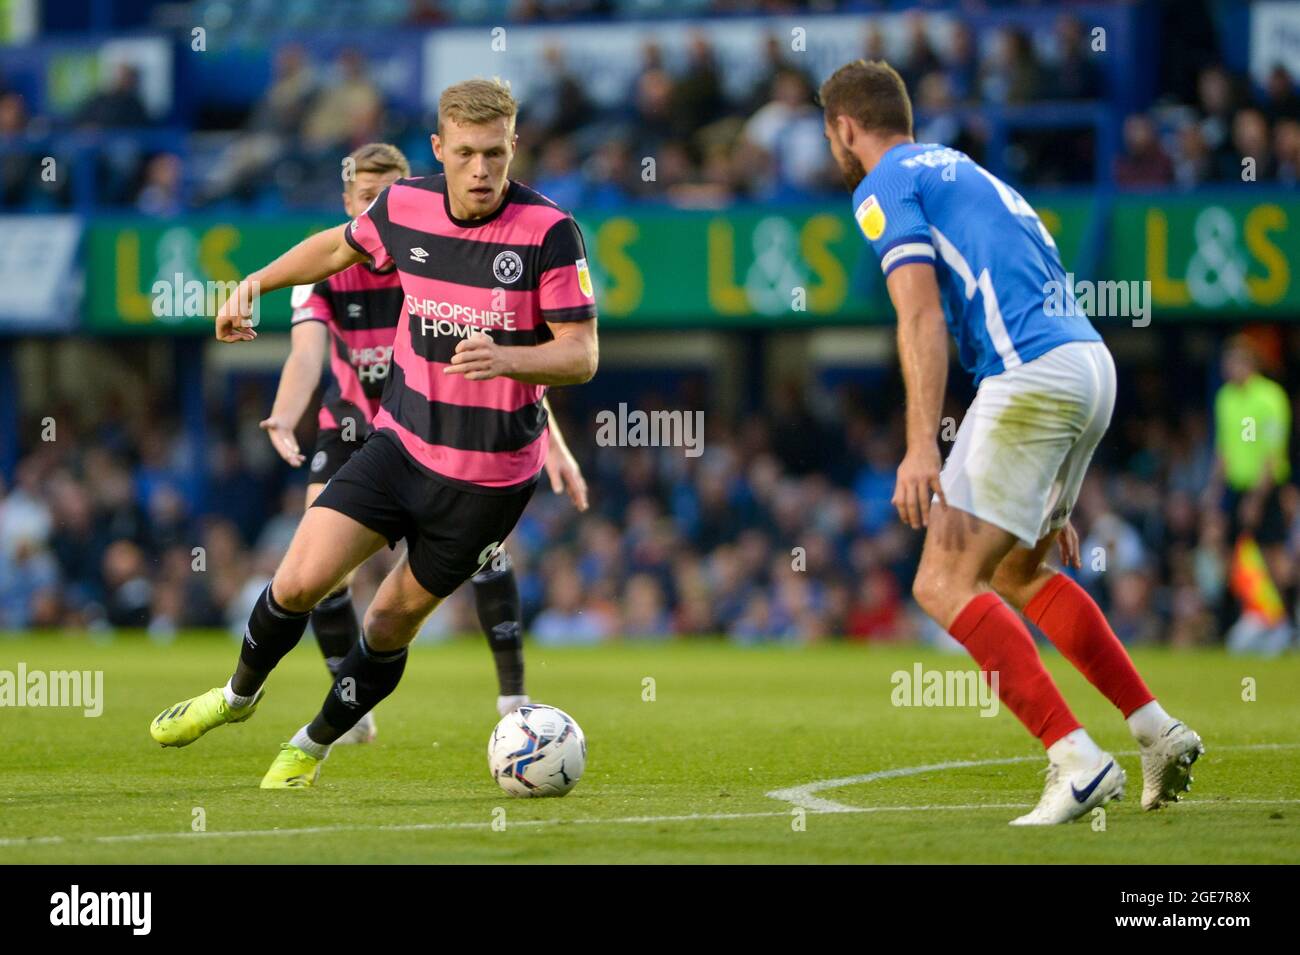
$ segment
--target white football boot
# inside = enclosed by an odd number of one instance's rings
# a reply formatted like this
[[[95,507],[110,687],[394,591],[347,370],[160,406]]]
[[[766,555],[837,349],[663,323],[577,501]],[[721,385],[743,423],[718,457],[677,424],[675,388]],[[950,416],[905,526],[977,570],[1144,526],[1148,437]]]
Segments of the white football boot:
[[[1173,718],[1149,745],[1140,744],[1140,753],[1143,776],[1143,791],[1140,804],[1144,810],[1155,810],[1167,803],[1179,801],[1181,793],[1191,790],[1191,766],[1205,751],[1201,737],[1180,721]]]
[[[498,696],[497,705],[497,709],[500,716],[503,717],[515,711],[521,706],[529,703],[531,698],[527,695],[504,695]]]
[[[1102,752],[1096,764],[1083,769],[1067,770],[1063,765],[1049,763],[1045,788],[1039,803],[1032,811],[1011,821],[1011,826],[1054,825],[1072,821],[1113,799],[1122,799],[1126,778],[1124,771],[1110,754]]]
[[[373,742],[377,736],[377,728],[373,712],[368,712],[350,729],[336,740],[336,744],[346,745],[351,744],[361,744]]]

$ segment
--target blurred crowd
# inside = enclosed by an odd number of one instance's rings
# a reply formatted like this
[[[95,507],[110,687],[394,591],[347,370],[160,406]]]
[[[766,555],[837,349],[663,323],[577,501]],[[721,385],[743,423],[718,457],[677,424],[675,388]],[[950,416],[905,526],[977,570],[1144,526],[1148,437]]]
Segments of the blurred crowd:
[[[437,168],[426,142],[435,117],[405,112],[384,95],[362,53],[346,49],[328,62],[293,44],[276,51],[270,84],[245,112],[199,107],[194,129],[163,129],[145,106],[136,69],[121,64],[106,77],[104,87],[62,121],[29,114],[23,95],[0,84],[0,144],[42,143],[34,152],[0,151],[0,204],[8,208],[60,208],[72,203],[72,177],[43,179],[38,166],[47,152],[94,179],[96,205],[167,217],[192,209],[329,208],[337,189],[339,158],[368,140],[402,145],[419,173]],[[714,207],[738,200],[777,201],[838,194],[842,187],[827,155],[812,77],[786,42],[773,33],[753,53],[764,68],[750,89],[737,92],[725,82],[717,54],[704,32],[693,32],[676,51],[647,40],[627,92],[614,106],[596,106],[561,44],[545,51],[545,80],[532,86],[519,115],[520,155],[515,174],[568,208],[596,209],[636,202]],[[1003,124],[1006,108],[1101,103],[1113,92],[1094,39],[1076,16],[1063,14],[1034,32],[1011,26],[973,27],[958,19],[946,44],[935,44],[932,18],[918,11],[907,16],[904,43],[890,51],[915,100],[918,140],[946,142],[1003,171],[1010,181],[1028,187],[1093,182],[1108,171],[1096,168],[1096,126],[1091,118],[1041,128],[1033,118]],[[1202,65],[1191,96],[1171,87],[1151,109],[1125,118],[1111,173],[1121,186],[1148,188],[1242,181],[1242,159],[1253,159],[1252,180],[1294,183],[1300,170],[1300,102],[1295,79],[1278,65],[1261,91],[1219,64]],[[149,131],[156,136],[119,137],[91,151],[42,138],[65,128],[75,132]],[[864,26],[860,52],[869,59],[887,56],[885,40],[877,26]],[[655,160],[654,176],[646,176],[646,156]]]
[[[1119,186],[1144,189],[1174,186],[1187,189],[1208,185],[1248,182],[1274,182],[1290,186],[1300,183],[1300,97],[1295,78],[1281,65],[1274,66],[1263,89],[1254,93],[1245,79],[1216,64],[1198,71],[1195,102],[1161,102],[1148,111],[1126,117],[1123,128],[1123,151],[1115,159],[1114,177]]]
[[[507,545],[517,571],[528,632],[537,643],[586,643],[720,634],[742,644],[823,640],[918,641],[954,646],[918,612],[909,594],[921,536],[901,526],[889,500],[904,445],[898,382],[876,389],[786,386],[767,412],[731,420],[707,411],[703,456],[689,459],[680,448],[597,447],[593,410],[572,407],[556,392],[557,414],[592,487],[592,509],[584,516],[543,484]],[[182,628],[215,627],[241,632],[250,607],[283,553],[302,513],[302,479],[281,464],[256,426],[269,398],[254,389],[241,397],[235,416],[223,414],[206,451],[190,447],[176,423],[108,404],[96,420],[61,412],[57,440],[35,446],[21,459],[12,486],[0,489],[0,628],[142,628],[165,640]],[[1222,642],[1240,612],[1227,584],[1231,565],[1230,515],[1221,500],[1207,498],[1214,461],[1211,411],[1169,399],[1158,370],[1122,371],[1132,408],[1118,410],[1074,512],[1085,562],[1078,579],[1099,600],[1120,638],[1130,644],[1212,645]],[[428,636],[476,630],[472,596],[463,587],[430,619]],[[1300,567],[1300,491],[1289,481],[1281,494],[1284,560]],[[353,588],[363,606],[394,557],[386,551],[362,570]],[[692,406],[686,391],[666,397],[647,392],[632,403],[643,410]],[[206,484],[201,512],[191,505],[201,473]],[[960,420],[964,401],[954,396],[945,412]]]

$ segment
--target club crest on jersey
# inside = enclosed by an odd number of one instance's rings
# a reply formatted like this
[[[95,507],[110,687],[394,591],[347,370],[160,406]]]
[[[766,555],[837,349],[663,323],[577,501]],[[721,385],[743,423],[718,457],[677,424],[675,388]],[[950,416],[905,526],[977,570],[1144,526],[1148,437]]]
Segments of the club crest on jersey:
[[[493,261],[493,272],[496,279],[500,282],[507,284],[515,283],[523,273],[523,262],[518,254],[510,249],[499,253]]]
[[[323,470],[327,462],[327,454],[325,450],[320,450],[315,454],[311,463],[310,469],[314,472]]]
[[[586,258],[576,260],[575,265],[577,272],[579,287],[586,296],[590,298],[594,297],[594,293],[590,273]]]
[[[883,235],[886,223],[886,217],[875,195],[871,194],[859,205],[855,212],[855,216],[860,228],[868,240],[875,241]]]

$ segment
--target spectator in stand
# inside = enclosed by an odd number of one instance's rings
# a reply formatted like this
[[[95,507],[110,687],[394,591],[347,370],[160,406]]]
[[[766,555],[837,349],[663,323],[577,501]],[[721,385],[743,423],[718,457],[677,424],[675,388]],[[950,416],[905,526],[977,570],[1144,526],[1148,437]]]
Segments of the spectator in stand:
[[[0,207],[20,207],[32,205],[34,190],[40,196],[54,199],[61,188],[57,180],[52,183],[44,181],[39,174],[40,157],[34,153],[18,151],[0,155]],[[30,121],[23,96],[16,92],[0,92],[0,146],[23,147],[29,135]]]
[[[591,106],[584,83],[568,68],[562,47],[549,43],[543,53],[544,67],[535,86],[531,89],[524,114],[521,118],[521,125],[544,138],[567,136],[575,132],[591,117]]]
[[[654,158],[666,143],[675,140],[672,97],[673,97],[673,80],[666,70],[656,67],[645,70],[637,81],[634,103],[634,152],[639,166],[645,157]],[[663,195],[653,181],[640,180],[638,187],[640,193],[661,200]]]
[[[303,119],[302,134],[303,146],[309,153],[330,154],[347,151],[352,136],[358,128],[366,129],[374,126],[374,118],[382,109],[383,102],[381,93],[368,76],[364,58],[354,50],[344,50],[335,60],[335,78],[329,82],[312,103]]]
[[[104,555],[103,575],[106,593],[106,619],[112,627],[143,628],[149,624],[153,594],[153,585],[148,575],[144,554],[140,547],[130,540],[118,540],[110,545]]]
[[[0,551],[0,629],[19,630],[35,625],[40,612],[39,604],[42,596],[56,591],[59,583],[58,564],[41,540],[29,528],[9,540],[6,547]]]
[[[1047,98],[1065,100],[1090,100],[1100,98],[1104,92],[1100,72],[1095,61],[1090,39],[1081,22],[1073,15],[1063,15],[1057,19],[1055,33],[1056,55],[1048,70],[1045,92]]]
[[[90,98],[76,114],[75,123],[78,127],[115,129],[144,127],[151,124],[151,118],[139,91],[139,71],[133,64],[122,62],[113,68],[109,82],[105,88]]]
[[[788,41],[776,33],[770,33],[764,38],[763,47],[764,70],[744,100],[744,112],[751,116],[770,101],[774,82],[781,73],[794,70],[802,74],[809,89],[813,89],[814,83],[801,68],[790,60]]]
[[[1233,79],[1224,67],[1216,65],[1200,71],[1197,84],[1199,113],[1202,135],[1215,160],[1216,167],[1220,165],[1223,158],[1231,155],[1231,142],[1232,119],[1236,109],[1238,100]]]
[[[672,634],[671,621],[665,605],[664,593],[659,581],[653,575],[643,573],[633,575],[627,582],[622,601],[624,610],[620,633],[630,639],[645,638],[663,638]]]
[[[909,90],[915,89],[925,76],[942,71],[943,65],[930,40],[927,19],[924,14],[913,11],[907,14],[906,27],[907,34],[906,47],[907,51],[901,62],[895,65]]]
[[[674,82],[671,93],[671,119],[675,136],[686,141],[697,131],[723,116],[727,106],[713,48],[706,34],[697,31],[688,39],[687,70]]]
[[[540,163],[532,186],[567,211],[583,207],[586,185],[578,164],[577,155],[572,142],[566,138],[558,136],[547,140],[542,148]]]
[[[1270,72],[1265,85],[1265,95],[1261,105],[1270,123],[1275,124],[1283,120],[1300,121],[1300,95],[1297,91],[1294,79],[1284,65],[1277,63]]]
[[[848,616],[845,633],[850,639],[874,642],[894,642],[906,636],[905,617],[900,585],[887,569],[877,566],[861,578]]]
[[[1193,189],[1212,181],[1215,175],[1215,164],[1213,155],[1205,138],[1203,125],[1196,122],[1188,122],[1178,129],[1176,136],[1177,148],[1173,161],[1174,179],[1178,186],[1184,189]]]
[[[183,212],[181,189],[182,166],[180,158],[173,153],[163,153],[154,156],[146,163],[143,183],[136,199],[136,207],[139,212],[154,217],[173,217]]]
[[[1161,146],[1152,120],[1146,114],[1133,114],[1126,118],[1123,129],[1124,150],[1115,160],[1114,177],[1117,185],[1127,188],[1139,188],[1162,187],[1172,183],[1174,176],[1174,165]]]
[[[1029,34],[1019,28],[1004,27],[998,31],[993,55],[983,68],[981,79],[981,96],[987,102],[1002,105],[1019,105],[1031,102],[1041,97],[1043,88],[1042,71]]]
[[[582,582],[576,570],[569,564],[559,564],[552,569],[547,591],[549,606],[532,621],[531,634],[540,645],[591,645],[603,642],[614,632],[613,622],[603,614],[584,605]]]
[[[1273,150],[1276,162],[1276,171],[1277,179],[1280,183],[1291,186],[1300,185],[1300,121],[1292,119],[1280,119],[1274,129],[1274,143]]]
[[[777,74],[773,83],[771,100],[757,111],[744,126],[743,138],[763,152],[775,180],[770,188],[772,194],[779,196],[786,192],[812,192],[827,185],[831,178],[827,158],[822,115],[813,102],[813,93],[802,71],[786,70]]]
[[[317,92],[315,75],[302,48],[294,44],[279,49],[274,59],[272,83],[263,97],[254,107],[246,127],[219,159],[200,198],[205,202],[236,195],[246,199],[252,198],[262,186],[266,169],[285,156],[300,132],[307,109]]]
[[[1226,182],[1260,182],[1272,179],[1276,176],[1274,159],[1271,149],[1268,123],[1263,113],[1254,107],[1240,110],[1235,116],[1232,125],[1232,150],[1221,155],[1218,170],[1218,180]]]
[[[978,99],[980,70],[978,51],[975,36],[971,28],[964,21],[954,25],[949,55],[946,59],[943,72],[947,79],[947,85],[954,100],[960,103],[972,103]]]

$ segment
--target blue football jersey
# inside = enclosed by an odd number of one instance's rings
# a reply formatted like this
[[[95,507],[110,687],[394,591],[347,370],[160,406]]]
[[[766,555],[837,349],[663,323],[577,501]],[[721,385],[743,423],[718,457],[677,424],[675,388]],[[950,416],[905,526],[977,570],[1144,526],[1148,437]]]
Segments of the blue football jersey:
[[[921,262],[934,265],[944,306],[946,322],[957,343],[960,363],[978,381],[1029,361],[1068,341],[1100,341],[1100,336],[1076,307],[1048,309],[1050,299],[1070,298],[1065,273],[1054,241],[1030,205],[1016,192],[959,151],[936,144],[903,143],[890,149],[857,187],[852,198],[855,220],[879,257],[884,275],[903,264]]]

